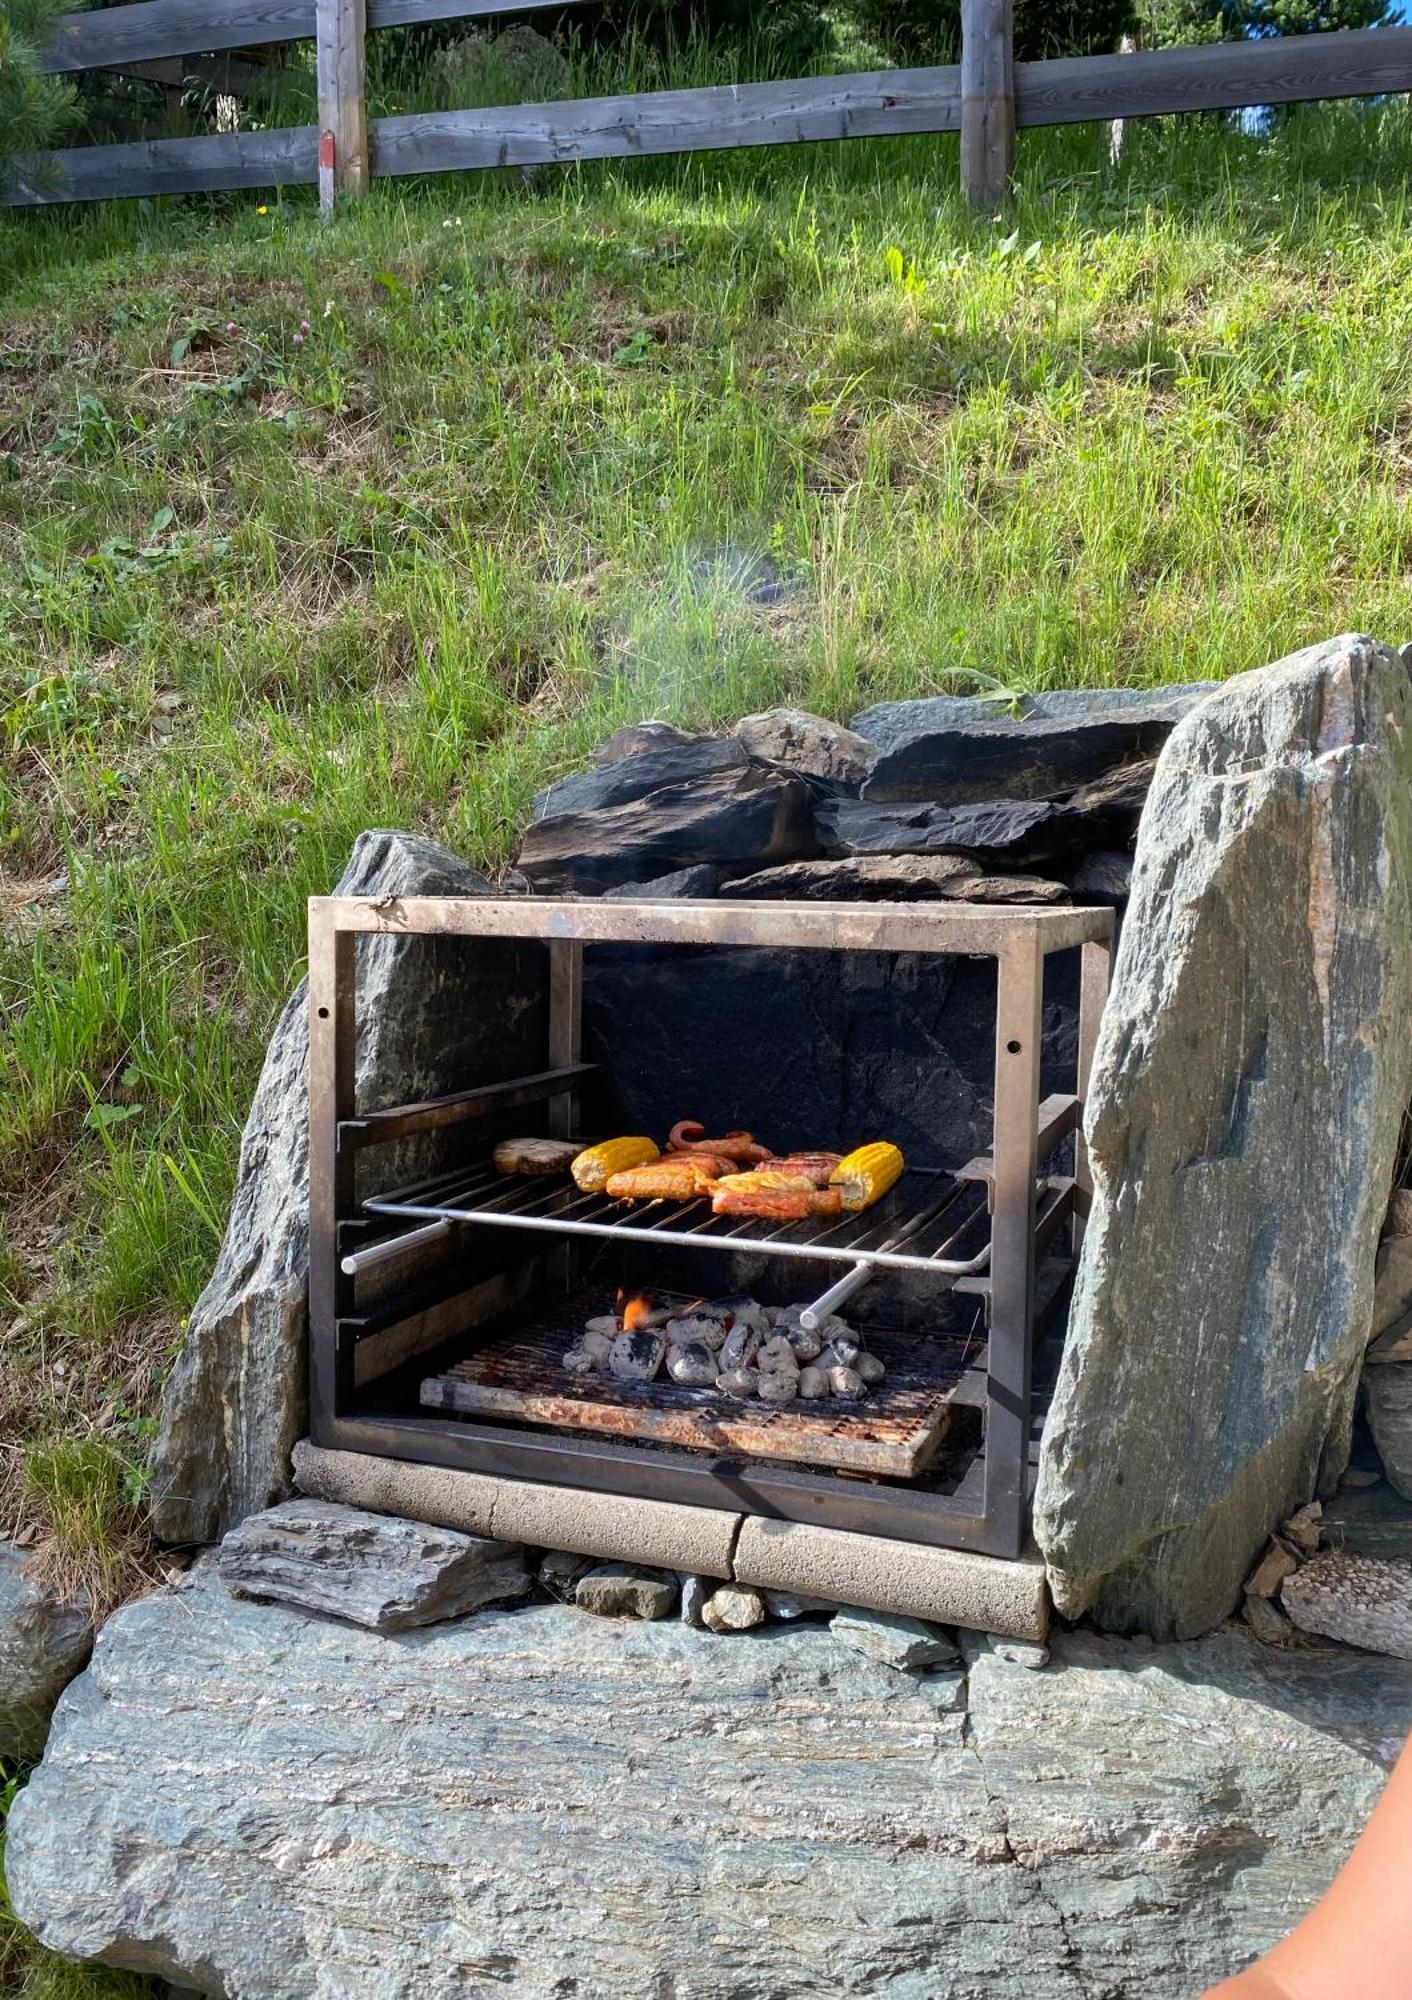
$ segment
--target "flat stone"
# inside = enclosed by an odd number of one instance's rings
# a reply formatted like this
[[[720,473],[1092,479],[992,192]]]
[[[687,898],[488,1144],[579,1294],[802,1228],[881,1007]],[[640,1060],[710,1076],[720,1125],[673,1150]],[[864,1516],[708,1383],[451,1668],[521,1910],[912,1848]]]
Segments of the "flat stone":
[[[701,900],[714,898],[726,877],[724,869],[708,864],[698,864],[648,880],[622,884],[605,892],[603,900],[622,901]]]
[[[622,726],[591,753],[590,763],[599,768],[645,754],[693,746],[710,739],[706,733],[689,731],[662,719],[648,719]]]
[[[969,1674],[965,1667],[949,1667],[936,1670],[918,1678],[918,1685],[925,1688],[927,1697],[941,1715],[965,1712],[967,1705]]]
[[[1065,802],[1065,813],[1070,820],[1082,824],[1086,838],[1096,847],[1127,844],[1137,830],[1156,769],[1155,758],[1118,766],[1072,793]]]
[[[1176,723],[1210,691],[1210,683],[1151,689],[1077,689],[1023,697],[1015,714],[988,698],[946,696],[878,705],[853,718],[853,728],[882,750],[863,792],[870,801],[926,799],[953,806],[994,798],[1039,799],[1072,791],[1102,777],[1113,765],[1154,755]]]
[[[1052,1657],[1051,1649],[1047,1646],[1007,1638],[997,1635],[989,1637],[988,1650],[991,1654],[1028,1671],[1040,1671],[1049,1665]]]
[[[775,763],[829,785],[857,788],[866,779],[878,755],[875,744],[838,723],[803,711],[779,708],[743,717],[732,732],[752,758]]]
[[[764,1603],[760,1595],[752,1589],[727,1584],[715,1590],[702,1607],[702,1620],[706,1628],[717,1634],[742,1632],[763,1624],[766,1616]]]
[[[745,1644],[712,1645],[679,1624],[592,1620],[559,1605],[536,1605],[390,1638],[236,1598],[202,1565],[185,1591],[162,1590],[128,1606],[104,1627],[91,1669],[63,1697],[45,1758],[11,1812],[6,1861],[16,1913],[53,1949],[248,2000],[453,2000],[492,1991],[781,1995],[880,1992],[892,2000],[1077,2000],[1085,1993],[1186,2000],[1268,1947],[1319,1898],[1363,1826],[1412,1719],[1405,1664],[1354,1652],[1274,1653],[1233,1628],[1199,1644],[1146,1648],[1078,1633],[1058,1637],[1050,1672],[1037,1676],[988,1653],[973,1665],[962,1713],[957,1680],[891,1672],[809,1622],[764,1627]]]
[[[1305,1555],[1312,1555],[1319,1547],[1322,1536],[1322,1505],[1313,1501],[1300,1508],[1280,1525],[1280,1533],[1295,1549]]]
[[[244,1517],[288,1496],[291,1449],[307,1428],[308,1130],[308,998],[302,983],[289,1000],[274,1031],[243,1135],[232,1206],[213,1274],[191,1313],[184,1345],[164,1385],[160,1430],[151,1458],[151,1517],[158,1536],[173,1544],[213,1542]],[[363,937],[355,951],[360,1029],[356,1081],[359,1104],[368,1111],[429,1098],[461,1085],[469,1073],[489,1081],[542,1068],[548,1005],[525,1002],[544,982],[535,944],[489,940],[468,955],[459,939],[419,940]],[[361,834],[334,893],[349,896],[492,896],[499,893],[486,878],[443,848],[400,831],[376,830]],[[379,1148],[378,1170],[392,1186],[435,1173],[445,1158],[444,1140],[432,1137]],[[388,1266],[386,1276],[405,1282],[410,1274]]]
[[[792,859],[815,851],[808,786],[798,778],[757,766],[720,770],[691,783],[665,785],[645,796],[595,810],[560,813],[538,820],[528,830],[517,862],[539,892],[595,894],[629,881],[649,880],[702,862],[739,870]]]
[[[0,1759],[27,1760],[40,1752],[58,1696],[85,1664],[93,1642],[92,1610],[86,1599],[60,1593],[48,1583],[36,1553],[0,1539]]]
[[[218,1569],[227,1588],[238,1595],[286,1603],[350,1621],[373,1631],[398,1632],[454,1618],[525,1594],[530,1584],[523,1547],[301,1497],[247,1518],[225,1537],[218,1554]]]
[[[1388,649],[1359,636],[1340,638],[1228,683],[1179,723],[1162,755],[1138,840],[1132,899],[1100,1034],[1085,1126],[1095,1183],[1059,1379],[1044,1431],[1034,1525],[1060,1611],[1160,1637],[1203,1631],[1237,1607],[1244,1578],[1273,1530],[1346,1464],[1359,1364],[1370,1321],[1374,1256],[1412,1078],[1412,734],[1407,673]]]
[[[1412,1500],[1412,1362],[1399,1362],[1366,1368],[1363,1377],[1364,1400],[1370,1430],[1389,1482],[1404,1499]]]
[[[599,1616],[652,1621],[669,1618],[677,1607],[678,1586],[674,1578],[637,1571],[625,1565],[607,1564],[591,1569],[577,1584],[575,1599],[578,1609]]]
[[[931,900],[948,898],[957,882],[978,877],[977,863],[959,855],[872,855],[792,862],[739,877],[730,883],[730,898],[818,901],[889,900]]]
[[[1347,1550],[1322,1552],[1285,1582],[1280,1599],[1287,1616],[1300,1629],[1402,1659],[1412,1659],[1412,1562],[1376,1559]]]
[[[1365,1357],[1365,1364],[1374,1366],[1412,1361],[1412,1311],[1402,1319],[1395,1321],[1372,1341]]]
[[[992,799],[953,807],[931,804],[884,804],[846,799],[819,801],[814,815],[820,845],[828,856],[933,854],[965,855],[987,869],[1022,868],[1069,854],[1074,848],[1071,827],[1061,807],[1049,803]]]
[[[840,1611],[830,1626],[836,1640],[896,1670],[915,1670],[953,1664],[960,1656],[953,1636],[917,1619],[856,1609]]]
[[[1130,854],[1120,851],[1099,849],[1088,855],[1066,877],[1075,902],[1082,905],[1097,905],[1116,908],[1124,908],[1130,895],[1133,860]]]
[[[534,797],[534,818],[538,820],[558,815],[587,813],[637,800],[665,787],[691,782],[725,771],[744,771],[750,761],[743,745],[729,738],[704,737],[684,742],[659,742],[634,754],[559,779]]]

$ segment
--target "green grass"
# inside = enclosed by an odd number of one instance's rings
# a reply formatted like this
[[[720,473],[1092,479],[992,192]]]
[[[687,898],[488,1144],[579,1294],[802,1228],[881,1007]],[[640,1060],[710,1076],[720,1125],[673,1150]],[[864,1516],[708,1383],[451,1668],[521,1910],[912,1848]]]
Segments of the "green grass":
[[[998,682],[1013,688],[1226,676],[1349,625],[1409,636],[1412,115],[1400,106],[1303,113],[1265,143],[1196,119],[1134,130],[1115,170],[1101,130],[1024,138],[1019,197],[1003,221],[971,219],[957,203],[954,140],[872,143],[384,187],[326,228],[303,197],[125,205],[0,221],[0,1096],[8,1142],[0,1166],[0,1528],[29,1520],[109,1600],[142,1574],[141,1479],[160,1381],[215,1250],[245,1109],[270,1023],[301,965],[303,898],[331,884],[359,828],[389,822],[437,836],[489,870],[511,855],[532,791],[625,719],[652,713],[706,725],[782,700],[842,716],[878,697]],[[53,1968],[0,1914],[0,1982],[35,1997],[134,1992]],[[757,613],[712,584],[712,549],[768,552],[794,586],[782,604]]]
[[[1025,138],[1020,197],[1004,222],[971,219],[957,204],[953,140],[875,143],[395,186],[323,228],[305,198],[126,205],[0,221],[9,296],[0,321],[0,770],[0,1079],[6,1116],[0,1486],[9,1512],[57,1522],[30,1462],[60,1438],[97,1440],[123,1457],[132,1494],[160,1380],[215,1248],[241,1122],[267,1029],[301,962],[303,897],[330,884],[360,827],[393,822],[436,835],[490,869],[510,855],[532,791],[623,719],[652,711],[706,725],[780,699],[843,715],[870,699],[995,679],[1019,687],[1226,675],[1348,624],[1407,634],[1411,121],[1404,108],[1307,113],[1265,143],[1194,120],[1135,131],[1116,171],[1100,131]],[[763,615],[713,587],[701,553],[727,543],[770,553],[795,589]]]

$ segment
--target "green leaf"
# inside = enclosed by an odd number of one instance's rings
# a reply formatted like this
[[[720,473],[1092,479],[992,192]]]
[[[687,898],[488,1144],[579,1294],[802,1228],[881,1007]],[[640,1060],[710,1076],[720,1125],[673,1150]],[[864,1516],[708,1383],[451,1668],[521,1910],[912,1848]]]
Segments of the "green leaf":
[[[175,509],[170,505],[164,505],[153,516],[148,529],[148,540],[153,541],[166,532],[175,520]]]
[[[100,1101],[93,1103],[85,1119],[85,1124],[91,1128],[106,1131],[139,1115],[143,1107],[139,1105],[119,1105]]]
[[[375,273],[375,282],[383,287],[391,295],[398,298],[405,298],[410,296],[407,286],[391,270],[383,270]]]

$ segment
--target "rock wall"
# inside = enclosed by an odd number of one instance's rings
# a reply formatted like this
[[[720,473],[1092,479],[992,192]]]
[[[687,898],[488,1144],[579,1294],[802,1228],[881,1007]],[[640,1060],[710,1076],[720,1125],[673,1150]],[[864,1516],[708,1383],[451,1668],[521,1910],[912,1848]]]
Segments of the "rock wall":
[[[234,1201],[214,1273],[191,1314],[186,1341],[164,1388],[160,1432],[152,1458],[152,1518],[159,1537],[174,1543],[210,1543],[241,1519],[288,1494],[291,1448],[307,1427],[308,1121],[307,989],[302,982],[286,1005],[272,1038],[242,1141]],[[357,957],[360,1027],[356,1087],[361,1108],[374,1109],[460,1086],[473,1066],[480,1081],[539,1068],[546,1032],[539,947],[492,943],[469,954],[454,941],[359,939]],[[335,893],[343,895],[486,895],[494,892],[484,877],[436,844],[391,830],[361,834]],[[407,1179],[428,1156],[401,1148],[382,1170]]]
[[[1206,1630],[1234,1606],[1250,1562],[1274,1526],[1346,1461],[1356,1384],[1371,1325],[1374,1259],[1412,1074],[1412,757],[1407,673],[1397,656],[1368,638],[1344,637],[1228,683],[1177,726],[1161,757],[1138,839],[1133,889],[1085,1122],[1096,1182],[1060,1380],[1044,1434],[1035,1525],[1060,1612],[1168,1637]]]
[[[83,1667],[92,1643],[92,1611],[87,1599],[67,1596],[50,1585],[36,1562],[34,1553],[0,1539],[0,1759],[13,1760],[32,1758],[42,1748],[54,1705],[62,1689]]]
[[[1086,2000],[1098,1995],[1187,2000],[1270,1945],[1323,1891],[1363,1823],[1410,1718],[1405,1664],[1350,1655],[1279,1656],[1232,1632],[1196,1645],[1155,1647],[1069,1634],[1042,1673],[985,1646],[968,1648],[969,1671],[898,1672],[807,1620],[720,1637],[680,1623],[626,1624],[555,1605],[494,1613],[391,1638],[282,1607],[232,1600],[206,1563],[186,1586],[130,1605],[102,1631],[91,1669],[63,1697],[46,1758],[12,1812],[6,1867],[16,1911],[52,1949],[146,1971],[230,2000],[454,2000],[494,1990],[534,1996],[675,1993],[702,2000],[886,1993],[890,2000]]]

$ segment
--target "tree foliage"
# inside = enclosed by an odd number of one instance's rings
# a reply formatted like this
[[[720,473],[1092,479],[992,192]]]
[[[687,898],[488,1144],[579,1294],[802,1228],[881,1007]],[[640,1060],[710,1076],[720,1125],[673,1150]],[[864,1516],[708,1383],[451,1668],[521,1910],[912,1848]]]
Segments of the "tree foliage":
[[[67,8],[63,0],[0,0],[0,179],[6,178],[7,162],[16,155],[53,145],[75,118],[74,90],[67,82],[42,72],[40,61]]]
[[[1140,38],[1146,46],[1196,43],[1374,27],[1395,19],[1395,9],[1385,0],[1143,0],[1137,12]]]
[[[1133,22],[1133,0],[1014,0],[1015,55],[1021,60],[1103,52],[1114,48]],[[907,63],[951,63],[959,60],[961,41],[960,0],[845,0],[844,13],[894,58]]]

